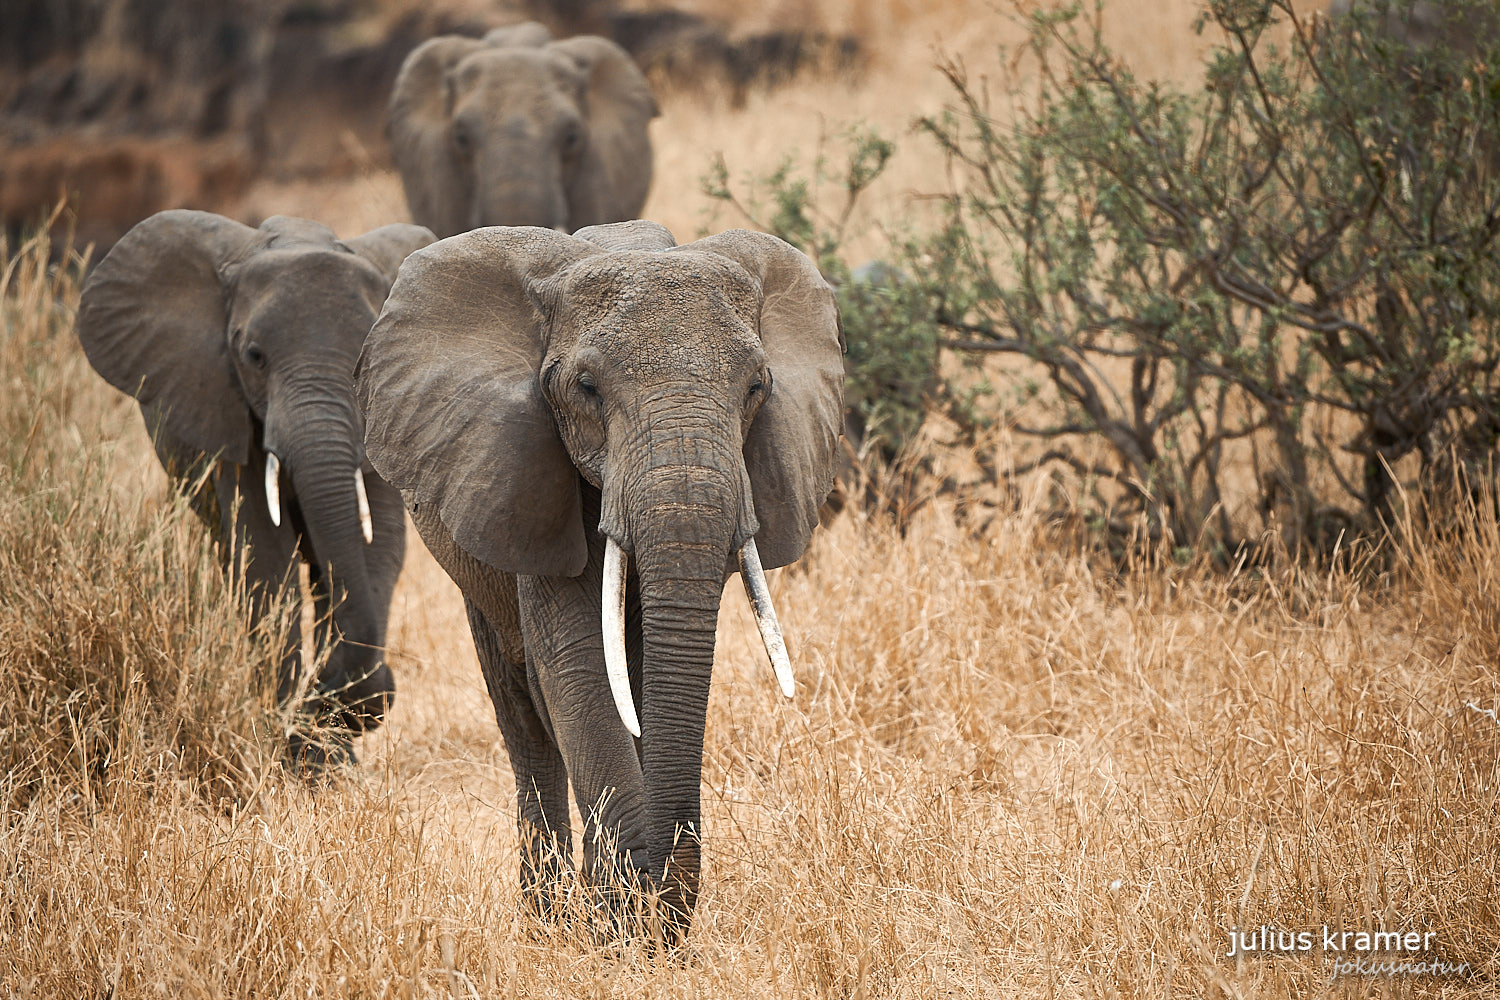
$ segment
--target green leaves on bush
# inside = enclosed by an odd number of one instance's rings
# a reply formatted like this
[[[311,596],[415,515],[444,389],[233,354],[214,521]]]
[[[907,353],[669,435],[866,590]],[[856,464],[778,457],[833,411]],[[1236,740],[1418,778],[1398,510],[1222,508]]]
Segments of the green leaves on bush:
[[[1061,470],[1070,504],[1112,536],[1145,537],[1175,553],[1206,551],[1222,559],[1272,538],[1291,551],[1329,551],[1345,534],[1380,531],[1408,490],[1434,495],[1483,476],[1500,435],[1500,252],[1500,19],[1486,0],[1356,0],[1335,19],[1298,15],[1292,0],[1212,0],[1199,27],[1217,36],[1199,84],[1183,87],[1140,78],[1106,47],[1099,27],[1104,7],[1075,4],[1028,14],[1029,39],[1010,64],[1028,74],[997,102],[954,61],[940,65],[955,94],[949,109],[916,126],[950,161],[943,222],[892,254],[899,281],[849,285],[839,243],[854,202],[890,156],[856,132],[844,174],[830,179],[821,160],[812,187],[784,169],[764,181],[772,211],[749,217],[810,251],[839,287],[850,347],[850,405],[898,443],[909,439],[926,411],[940,405],[964,427],[999,418],[1038,444],[1013,471]],[[945,380],[939,373],[939,348],[987,359],[974,379]],[[846,202],[826,225],[814,206],[820,186],[837,183]],[[713,194],[732,202],[722,162]]]

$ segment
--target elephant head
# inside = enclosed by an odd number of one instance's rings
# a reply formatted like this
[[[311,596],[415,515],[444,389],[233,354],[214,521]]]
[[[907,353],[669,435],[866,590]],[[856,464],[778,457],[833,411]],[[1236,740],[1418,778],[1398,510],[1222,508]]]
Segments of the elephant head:
[[[299,547],[310,560],[341,637],[320,683],[326,690],[344,690],[345,724],[355,730],[378,724],[390,687],[388,670],[380,660],[392,557],[399,568],[403,526],[385,522],[377,539],[366,484],[361,418],[354,404],[352,374],[363,343],[405,254],[433,241],[428,230],[394,224],[343,242],[318,222],[275,216],[256,229],[205,211],[162,211],[135,226],[96,267],[82,292],[76,330],[90,363],[111,385],[137,398],[163,463],[214,461],[221,507],[244,508],[237,515],[222,509],[221,529],[250,535],[232,541],[251,550],[244,564],[252,582],[274,587],[284,583],[288,559]],[[373,489],[391,489],[372,476]]]
[[[639,212],[651,183],[652,155],[646,128],[658,109],[643,76],[625,51],[604,38],[586,35],[553,42],[544,27],[534,23],[493,31],[482,40],[448,35],[426,41],[407,57],[398,75],[389,107],[388,134],[413,218],[442,237],[492,225],[530,225],[565,230],[631,218]]]
[[[371,460],[426,523],[480,563],[520,576],[521,617],[527,623],[528,577],[565,578],[588,574],[603,591],[583,589],[590,607],[569,623],[531,622],[526,638],[529,659],[536,628],[578,632],[551,636],[551,648],[586,649],[598,693],[590,705],[546,705],[555,730],[610,719],[609,731],[585,734],[583,759],[566,764],[574,786],[600,765],[626,769],[610,791],[634,828],[617,831],[633,869],[655,882],[683,928],[697,898],[701,761],[718,607],[726,578],[738,564],[786,694],[792,681],[761,571],[797,560],[807,546],[829,489],[842,414],[843,342],[833,295],[814,265],[798,250],[766,234],[734,230],[677,247],[663,227],[638,222],[585,229],[574,237],[531,228],[489,228],[440,241],[408,260],[366,345],[356,378]],[[627,569],[640,597],[631,621],[635,696],[626,675],[625,600]]]

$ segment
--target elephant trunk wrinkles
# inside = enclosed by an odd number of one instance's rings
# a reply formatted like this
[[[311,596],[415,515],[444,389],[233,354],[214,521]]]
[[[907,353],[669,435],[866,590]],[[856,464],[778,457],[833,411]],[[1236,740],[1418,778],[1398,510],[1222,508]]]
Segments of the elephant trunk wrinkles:
[[[389,704],[393,687],[388,667],[383,662],[384,631],[366,564],[365,545],[354,479],[363,464],[359,423],[350,389],[348,397],[330,395],[326,387],[300,392],[291,387],[283,393],[284,405],[267,414],[267,445],[280,455],[293,485],[306,542],[325,590],[332,617],[332,649],[317,682],[318,695],[327,702],[319,707],[333,723],[358,732],[378,727]]]
[[[729,554],[737,532],[742,490],[738,481],[716,466],[684,465],[659,467],[648,473],[643,506],[628,518],[641,599],[643,646],[641,745],[646,805],[649,873],[660,888],[669,926],[685,933],[696,901],[700,877],[700,791],[703,745],[718,613]]]

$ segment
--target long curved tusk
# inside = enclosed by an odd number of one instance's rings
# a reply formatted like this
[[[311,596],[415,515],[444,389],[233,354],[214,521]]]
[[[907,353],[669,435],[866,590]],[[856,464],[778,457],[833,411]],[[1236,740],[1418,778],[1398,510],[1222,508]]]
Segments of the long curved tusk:
[[[267,452],[265,468],[265,493],[273,525],[280,527],[282,517],[279,484],[280,460],[274,452]]]
[[[362,533],[365,543],[369,544],[373,542],[373,527],[368,499],[362,470],[356,469],[354,473],[355,487]]]
[[[746,540],[739,553],[739,565],[742,579],[764,644],[782,693],[787,698],[793,698],[795,689],[794,679],[784,640],[781,634],[754,538]]]
[[[607,537],[603,568],[602,625],[606,671],[617,711],[627,730],[635,737],[641,737],[641,729],[636,713],[629,680],[625,642],[625,606],[627,563],[625,555],[613,538]]]

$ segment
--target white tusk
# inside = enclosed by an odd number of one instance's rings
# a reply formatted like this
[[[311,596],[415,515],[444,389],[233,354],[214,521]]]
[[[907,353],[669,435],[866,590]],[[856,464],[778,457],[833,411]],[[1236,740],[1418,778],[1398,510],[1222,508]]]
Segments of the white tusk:
[[[369,504],[362,470],[356,469],[354,473],[356,497],[357,497],[361,528],[364,540],[368,544],[373,543],[373,528]]]
[[[274,452],[268,452],[265,467],[265,493],[273,525],[279,527],[281,523],[281,507],[279,485],[280,460]]]
[[[627,730],[635,737],[640,737],[641,729],[636,713],[629,680],[625,642],[625,606],[627,567],[626,557],[614,539],[607,537],[603,568],[602,625],[606,671],[617,710]]]
[[[754,538],[746,540],[739,553],[739,563],[742,579],[764,644],[782,693],[787,699],[794,696],[794,679],[784,640],[781,634]]]

